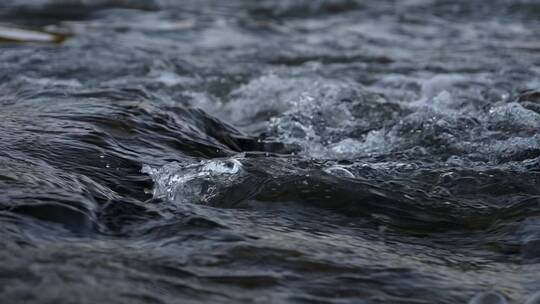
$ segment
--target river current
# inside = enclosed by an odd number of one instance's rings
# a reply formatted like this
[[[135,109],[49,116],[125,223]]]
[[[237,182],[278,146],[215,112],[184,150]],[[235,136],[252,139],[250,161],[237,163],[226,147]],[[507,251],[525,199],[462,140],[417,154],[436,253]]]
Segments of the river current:
[[[395,1],[317,0],[229,1],[193,0],[2,0],[0,11],[0,293],[3,303],[513,303],[540,303],[540,118],[540,2],[533,0],[421,0]]]

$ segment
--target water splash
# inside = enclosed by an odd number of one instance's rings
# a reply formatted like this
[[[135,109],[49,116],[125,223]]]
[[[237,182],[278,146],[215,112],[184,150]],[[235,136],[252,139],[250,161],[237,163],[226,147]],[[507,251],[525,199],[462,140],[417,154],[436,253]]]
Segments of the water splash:
[[[200,161],[198,164],[184,164],[176,162],[170,163],[158,168],[153,168],[145,164],[141,171],[150,175],[154,182],[153,193],[154,198],[164,198],[179,204],[195,203],[202,204],[211,204],[214,199],[229,187],[230,187],[242,177],[243,173],[242,163],[237,159],[213,160]]]

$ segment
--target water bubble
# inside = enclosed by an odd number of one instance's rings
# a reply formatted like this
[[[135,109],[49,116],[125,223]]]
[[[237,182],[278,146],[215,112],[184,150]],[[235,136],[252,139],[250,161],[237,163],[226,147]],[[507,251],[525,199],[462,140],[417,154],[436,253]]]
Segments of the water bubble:
[[[324,171],[325,172],[332,175],[344,178],[355,178],[354,174],[352,173],[348,170],[341,166],[331,166],[333,167],[325,168]]]
[[[495,291],[489,291],[477,295],[469,301],[469,304],[506,304],[508,303],[504,296],[499,293]]]

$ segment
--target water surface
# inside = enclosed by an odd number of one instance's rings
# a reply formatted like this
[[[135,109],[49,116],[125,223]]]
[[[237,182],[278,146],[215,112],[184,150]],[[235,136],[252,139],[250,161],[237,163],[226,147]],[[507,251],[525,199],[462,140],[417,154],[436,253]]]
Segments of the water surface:
[[[360,1],[348,0],[314,1],[107,0],[93,1],[41,0],[11,0],[0,3],[0,294],[10,303],[316,303],[462,303],[491,290],[511,303],[522,303],[540,289],[540,16],[540,2],[532,0],[510,1]]]

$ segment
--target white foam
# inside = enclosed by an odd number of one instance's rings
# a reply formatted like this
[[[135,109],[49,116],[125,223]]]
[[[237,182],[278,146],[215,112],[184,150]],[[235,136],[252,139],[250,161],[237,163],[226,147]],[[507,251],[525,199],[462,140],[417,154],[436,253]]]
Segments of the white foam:
[[[523,107],[518,103],[511,103],[491,108],[489,111],[489,116],[488,121],[491,127],[496,129],[517,131],[524,130],[536,130],[540,128],[540,115],[537,113]]]

